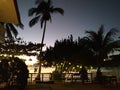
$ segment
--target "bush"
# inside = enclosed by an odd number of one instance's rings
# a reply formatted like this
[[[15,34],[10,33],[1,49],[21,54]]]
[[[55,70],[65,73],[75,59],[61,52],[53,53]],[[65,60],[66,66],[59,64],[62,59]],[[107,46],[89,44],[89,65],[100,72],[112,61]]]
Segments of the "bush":
[[[62,73],[58,72],[59,71],[54,71],[53,74],[53,79],[56,80],[62,80]]]
[[[6,82],[7,83],[7,87],[11,88],[11,87],[15,86],[16,88],[19,87],[26,87],[27,83],[27,79],[29,74],[27,67],[23,60],[22,60],[18,58],[11,58],[7,59],[1,60],[0,65],[0,81],[2,82]]]

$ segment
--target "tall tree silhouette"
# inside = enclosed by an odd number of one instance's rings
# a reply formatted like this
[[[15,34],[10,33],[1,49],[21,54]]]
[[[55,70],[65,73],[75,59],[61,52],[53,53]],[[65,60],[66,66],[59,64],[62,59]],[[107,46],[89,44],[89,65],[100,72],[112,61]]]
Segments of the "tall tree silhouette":
[[[41,44],[42,45],[40,49],[40,54],[41,56],[42,49],[44,42],[45,33],[46,29],[46,25],[47,21],[51,21],[52,19],[51,14],[55,13],[59,13],[63,15],[64,14],[64,10],[61,8],[55,7],[52,5],[52,1],[50,0],[36,0],[36,3],[37,7],[34,7],[28,10],[30,11],[28,12],[29,16],[33,16],[33,19],[30,20],[29,25],[31,27],[35,25],[36,23],[40,22],[41,26],[42,29],[43,27],[43,32]],[[39,70],[39,75],[41,72],[41,60],[38,61],[40,61]]]
[[[116,38],[116,40],[114,36],[116,36],[116,35],[119,31],[117,29],[113,28],[109,30],[105,35],[104,31],[104,27],[102,24],[101,26],[97,32],[93,31],[87,31],[85,32],[89,35],[87,36],[89,40],[89,46],[90,48],[94,53],[97,57],[98,68],[99,67],[100,69],[102,62],[103,62],[105,58],[107,58],[109,53],[112,51],[113,51],[118,48],[120,47],[120,40]]]

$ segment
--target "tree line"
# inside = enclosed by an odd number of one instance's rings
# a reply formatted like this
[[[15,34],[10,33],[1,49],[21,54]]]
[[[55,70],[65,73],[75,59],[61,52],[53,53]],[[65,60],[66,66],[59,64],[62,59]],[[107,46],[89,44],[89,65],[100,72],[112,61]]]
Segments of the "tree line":
[[[57,40],[56,39],[54,46],[52,47],[48,47],[45,52],[44,55],[44,59],[48,61],[49,62],[55,61],[56,63],[61,62],[65,60],[71,62],[75,64],[80,64],[89,66],[89,65],[101,67],[106,59],[107,61],[109,57],[110,58],[109,54],[120,50],[120,41],[119,34],[119,30],[118,30],[114,28],[111,29],[105,34],[104,26],[102,24],[96,33],[95,31],[86,31],[86,36],[82,38],[78,37],[78,39],[77,40],[73,40],[73,36],[71,34],[67,39]],[[117,35],[118,33],[118,37]]]

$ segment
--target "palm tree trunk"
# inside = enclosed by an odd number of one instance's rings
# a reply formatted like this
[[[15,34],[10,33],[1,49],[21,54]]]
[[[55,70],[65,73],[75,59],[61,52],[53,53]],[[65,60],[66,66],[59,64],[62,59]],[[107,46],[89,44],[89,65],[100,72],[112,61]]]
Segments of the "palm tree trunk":
[[[98,83],[102,83],[102,76],[101,67],[103,66],[101,66],[103,59],[99,56],[101,55],[98,55],[97,61],[98,69],[97,67],[96,77],[96,81],[97,79]]]
[[[40,50],[40,55],[38,56],[39,58],[39,69],[37,78],[40,80],[42,79],[40,79],[41,69],[41,63],[42,57],[41,59],[42,54],[42,50],[44,42],[45,33],[46,29],[46,22],[45,20],[44,26],[42,38]]]

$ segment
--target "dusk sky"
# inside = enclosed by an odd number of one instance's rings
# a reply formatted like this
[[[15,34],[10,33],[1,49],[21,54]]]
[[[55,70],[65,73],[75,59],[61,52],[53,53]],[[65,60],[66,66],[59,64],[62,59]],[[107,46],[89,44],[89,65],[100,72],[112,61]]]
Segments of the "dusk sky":
[[[56,13],[52,15],[52,23],[48,22],[47,21],[47,26],[45,38],[44,44],[45,42],[46,46],[54,46],[54,42],[57,40],[60,40],[66,38],[71,34],[72,34],[74,39],[77,39],[79,35],[81,37],[82,37],[86,35],[85,32],[87,30],[98,30],[102,23],[104,26],[106,31],[112,29],[110,28],[115,28],[119,30],[120,30],[120,0],[52,0],[55,7],[59,7],[64,9],[64,15],[56,14]],[[42,32],[42,30],[39,23],[34,26],[31,29],[28,24],[32,17],[28,17],[28,10],[33,7],[35,6],[35,0],[16,0],[18,1],[18,5],[21,18],[22,23],[23,21],[24,26],[24,30],[18,30],[19,34],[20,37],[24,39],[23,40],[28,42],[29,41],[39,43],[41,42]]]

